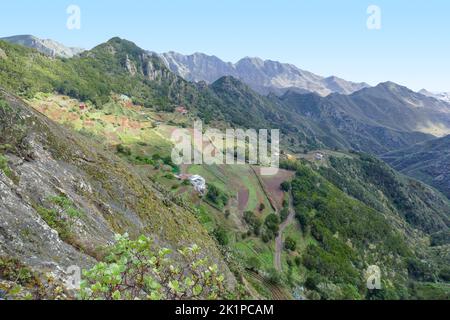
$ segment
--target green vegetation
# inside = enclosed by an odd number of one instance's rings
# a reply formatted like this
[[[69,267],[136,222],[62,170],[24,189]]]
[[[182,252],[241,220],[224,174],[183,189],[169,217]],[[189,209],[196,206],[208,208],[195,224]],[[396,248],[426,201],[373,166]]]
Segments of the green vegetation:
[[[265,231],[263,235],[263,240],[267,241],[271,239],[275,238],[278,233],[279,229],[280,219],[276,214],[271,214],[266,217],[264,224],[265,228]]]
[[[220,245],[225,246],[227,246],[229,243],[229,238],[226,229],[220,226],[214,230],[214,235]]]
[[[244,214],[244,219],[245,221],[249,226],[251,230],[254,234],[258,236],[260,234],[260,230],[262,223],[260,219],[256,216],[254,212],[250,211],[245,211]]]
[[[291,186],[290,182],[286,181],[282,183],[280,187],[281,187],[281,189],[285,192],[289,192],[291,190]]]
[[[392,227],[384,215],[361,202],[351,198],[304,164],[291,165],[296,168],[296,176],[292,183],[292,190],[297,217],[304,231],[312,235],[315,242],[308,245],[300,261],[307,271],[305,285],[311,297],[320,297],[326,299],[360,299],[364,298],[377,299],[399,299],[414,296],[409,285],[410,278],[419,281],[433,281],[435,272],[416,258],[417,249],[409,246],[404,235]],[[383,290],[379,292],[371,292],[366,289],[363,275],[367,266],[376,263],[385,273],[382,279]],[[350,173],[345,175],[330,175],[331,169],[321,168],[320,172],[329,177],[334,177],[333,181],[351,177]],[[397,185],[390,179],[390,185],[378,182],[376,186],[385,186],[384,192],[392,195]],[[370,166],[371,176],[381,180],[383,171],[377,170],[375,166]],[[347,182],[346,187],[360,188],[361,182],[351,184]],[[369,176],[360,175],[365,182],[374,180]],[[375,196],[368,195],[366,201],[377,200]],[[348,164],[350,160],[339,159]]]
[[[393,211],[399,214],[412,226],[427,233],[431,233],[446,230],[450,225],[450,217],[444,212],[450,212],[450,202],[440,194],[419,182],[405,177],[397,173],[381,161],[371,156],[362,154],[354,158],[344,158],[330,157],[331,167],[319,169],[321,174],[340,189],[369,206],[381,212]],[[389,202],[386,207],[386,198]]]
[[[173,79],[158,58],[147,55],[146,60],[153,65],[155,69],[160,71],[160,81],[146,81],[145,75],[139,72],[134,78],[126,71],[125,64],[127,54],[138,71],[143,70],[143,66],[139,58],[143,51],[139,49],[132,43],[115,38],[108,43],[97,47],[79,57],[71,59],[50,59],[32,50],[20,46],[12,45],[2,42],[1,47],[7,54],[9,58],[0,60],[0,68],[1,72],[0,83],[5,87],[23,96],[31,98],[38,92],[50,93],[54,91],[85,101],[90,101],[99,106],[109,102],[111,92],[121,93],[130,96],[137,102],[147,106],[157,106],[162,109],[169,108],[170,99],[162,97],[161,93],[169,89],[168,82],[164,82],[164,76],[168,76]]]
[[[142,300],[183,299],[215,299],[231,297],[224,286],[224,276],[220,274],[217,265],[210,265],[208,258],[203,256],[199,247],[195,245],[177,251],[178,258],[175,258],[174,253],[170,249],[156,246],[150,238],[141,235],[137,240],[130,240],[128,235],[116,236],[116,244],[111,248],[108,256],[101,262],[83,274],[80,297],[81,299],[130,300],[138,299]]]
[[[440,246],[450,244],[450,230],[442,230],[444,231],[437,232],[431,235],[431,245],[434,246]]]
[[[411,285],[412,299],[425,300],[450,300],[450,285],[447,283],[420,283],[417,282]]]
[[[281,221],[285,221],[287,218],[289,214],[289,208],[285,207],[284,206],[280,212],[280,219]]]
[[[34,279],[32,271],[28,268],[24,266],[18,261],[15,259],[3,257],[0,260],[0,278],[15,282],[23,286],[24,286],[37,279]]]
[[[0,109],[5,109],[9,108],[9,106],[7,102],[0,97]]]
[[[0,170],[7,176],[11,178],[12,176],[12,172],[8,165],[7,159],[2,155],[0,153]]]
[[[248,258],[246,263],[246,267],[250,270],[257,272],[260,270],[262,265],[259,259],[255,257],[252,257]]]
[[[287,236],[284,242],[284,245],[286,249],[291,251],[295,251],[297,247],[297,243],[296,240],[288,236],[288,238]]]
[[[62,298],[64,294],[64,290],[60,283],[48,276],[44,276],[36,272],[24,265],[17,259],[0,255],[0,299],[13,300],[36,300],[43,299],[47,300],[52,299],[58,299]]]
[[[404,149],[393,151],[382,156],[382,159],[395,169],[404,174],[419,180],[435,188],[441,192],[450,200],[450,185],[447,183],[450,178],[448,167],[450,163],[450,137],[446,134],[444,137],[429,140],[423,143],[415,144]]]
[[[52,196],[47,199],[50,204],[51,208],[50,209],[40,206],[36,208],[37,211],[45,222],[53,229],[57,231],[61,239],[71,244],[74,240],[74,237],[72,229],[72,226],[75,220],[83,217],[84,213],[75,207],[72,201],[65,196]]]
[[[223,207],[227,205],[229,199],[228,195],[212,184],[208,184],[208,191],[206,196],[207,197],[205,198],[218,207],[222,209]]]
[[[250,258],[256,258],[259,262],[259,271],[267,271],[273,268],[273,243],[265,243],[262,241],[257,241],[252,238],[247,238],[235,243],[233,247],[233,251],[238,261],[242,261],[246,266]]]

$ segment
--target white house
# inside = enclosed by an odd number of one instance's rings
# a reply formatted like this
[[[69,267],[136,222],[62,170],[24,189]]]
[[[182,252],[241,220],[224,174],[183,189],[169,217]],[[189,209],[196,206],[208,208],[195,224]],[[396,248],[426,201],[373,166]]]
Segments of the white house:
[[[316,153],[315,155],[315,159],[319,161],[322,161],[324,159],[324,155],[321,153]]]
[[[198,192],[202,194],[204,194],[206,190],[206,182],[204,178],[198,175],[194,175],[190,177],[189,180],[194,187],[194,189]]]

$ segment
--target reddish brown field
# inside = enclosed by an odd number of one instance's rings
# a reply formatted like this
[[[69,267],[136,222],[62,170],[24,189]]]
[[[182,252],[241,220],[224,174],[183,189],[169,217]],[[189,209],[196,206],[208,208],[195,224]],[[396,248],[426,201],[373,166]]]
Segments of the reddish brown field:
[[[238,195],[238,208],[240,212],[242,212],[246,209],[249,198],[249,193],[248,189],[244,188],[243,188],[239,190]]]
[[[264,185],[265,190],[276,205],[277,209],[280,210],[282,209],[282,204],[284,196],[284,192],[281,190],[280,186],[283,182],[291,179],[295,174],[295,172],[282,169],[279,169],[277,174],[272,176],[264,176],[260,174],[260,168],[255,168],[255,170],[262,181]]]

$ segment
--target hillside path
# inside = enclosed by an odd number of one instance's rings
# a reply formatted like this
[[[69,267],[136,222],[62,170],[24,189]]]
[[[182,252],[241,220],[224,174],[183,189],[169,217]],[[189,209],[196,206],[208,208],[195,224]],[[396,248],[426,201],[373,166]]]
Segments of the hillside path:
[[[289,196],[289,214],[287,218],[284,222],[280,224],[278,235],[275,240],[275,250],[274,261],[275,269],[280,272],[282,271],[282,266],[281,259],[283,248],[283,233],[287,226],[288,227],[293,221],[294,223],[295,215],[295,211],[294,209],[292,193],[290,191]]]

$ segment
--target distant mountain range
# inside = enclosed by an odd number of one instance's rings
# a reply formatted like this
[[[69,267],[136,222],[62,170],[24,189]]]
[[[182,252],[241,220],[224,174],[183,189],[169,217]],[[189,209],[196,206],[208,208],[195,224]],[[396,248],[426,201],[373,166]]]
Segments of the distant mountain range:
[[[152,90],[137,84],[127,86],[116,84],[118,78],[102,79],[94,71],[90,79],[95,85],[114,86],[114,91],[120,90],[142,104],[168,110],[174,105],[184,104],[205,121],[221,121],[247,128],[280,128],[289,139],[294,138],[300,146],[312,149],[325,147],[369,152],[377,155],[400,149],[450,133],[450,104],[412,91],[405,87],[389,82],[373,87],[364,87],[357,91],[355,85],[336,78],[323,78],[290,65],[253,58],[244,58],[236,64],[226,63],[215,57],[198,54],[187,56],[171,53],[160,55],[137,47],[130,42],[116,38],[80,55],[93,58],[98,54],[113,51],[119,60],[115,62],[118,74],[124,70],[133,76],[140,74],[152,82]],[[91,94],[90,85],[77,90],[83,93],[82,99],[107,101],[108,95]],[[273,93],[261,96],[254,89],[256,83],[264,83],[258,90]],[[64,93],[72,93],[66,88],[67,78],[58,90]],[[324,92],[325,83],[329,94],[332,90],[339,91],[323,96],[313,91]],[[41,42],[21,41],[26,47]],[[292,88],[283,82],[283,78],[291,79]],[[109,61],[104,61],[111,69],[113,64]],[[220,76],[232,71],[232,76]],[[274,92],[269,89],[277,87],[278,91]],[[162,100],[161,94],[168,96]]]
[[[198,82],[203,81],[210,84],[225,76],[231,76],[245,83],[261,95],[275,94],[280,96],[291,90],[301,94],[313,92],[321,96],[326,96],[332,93],[337,93],[348,95],[370,86],[366,83],[357,83],[345,80],[335,76],[323,77],[301,69],[291,64],[257,58],[246,57],[235,63],[225,62],[217,57],[200,53],[185,55],[171,51],[166,53],[159,54],[154,52],[149,53],[158,55],[170,70],[187,81]],[[49,39],[41,39],[31,35],[16,35],[0,39],[14,44],[18,44],[35,49],[42,53],[53,57],[70,58],[84,51],[84,49],[75,47],[68,47],[56,41]],[[421,89],[420,94],[450,103],[450,92],[436,93]]]
[[[419,93],[437,99],[450,103],[450,92],[431,92],[425,89],[423,89],[419,91]]]
[[[40,39],[34,36],[30,35],[18,35],[9,37],[1,38],[0,39],[14,44],[19,44],[28,47],[33,48],[46,55],[54,57],[70,58],[84,51],[84,49],[71,47],[67,47],[60,43],[50,39]]]
[[[232,76],[244,82],[254,90],[261,94],[266,95],[270,93],[274,93],[280,95],[289,90],[295,90],[300,93],[313,92],[323,96],[333,93],[350,94],[361,89],[370,86],[365,83],[354,83],[333,76],[326,78],[317,75],[307,71],[302,70],[293,65],[270,60],[263,60],[259,58],[253,58],[247,57],[240,60],[236,63],[225,62],[215,56],[211,56],[201,53],[197,53],[190,55],[184,55],[174,52],[168,52],[160,55],[170,70],[187,80],[196,82],[201,81],[212,83],[220,78],[224,76]]]
[[[435,136],[442,136],[450,133],[450,105],[442,101],[431,98],[412,91],[407,88],[388,81],[375,87],[363,89],[350,95],[332,94],[326,97],[321,97],[315,94],[299,94],[293,91],[289,91],[281,97],[281,101],[303,117],[317,124],[324,133],[322,140],[327,139],[328,143],[342,142],[346,148],[366,151],[378,154],[397,149],[419,142],[431,139]]]

